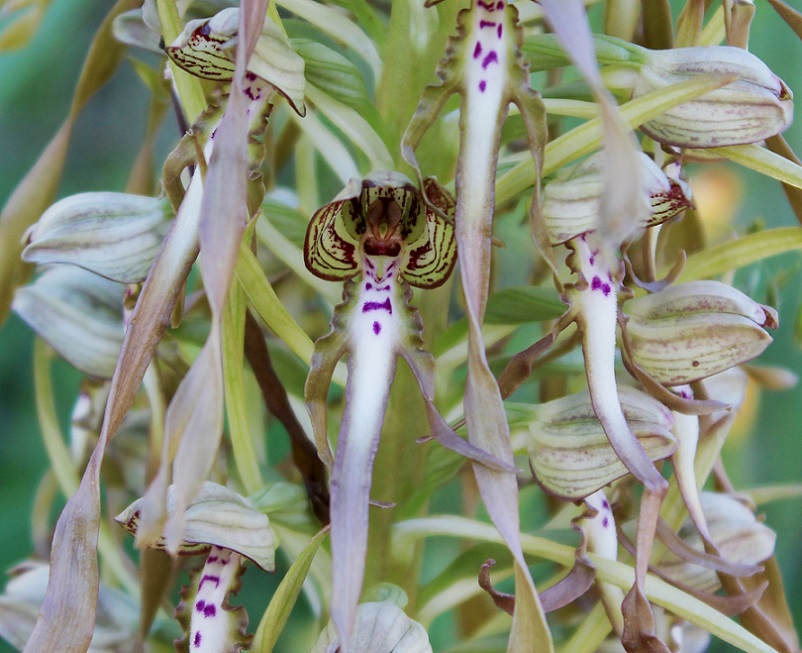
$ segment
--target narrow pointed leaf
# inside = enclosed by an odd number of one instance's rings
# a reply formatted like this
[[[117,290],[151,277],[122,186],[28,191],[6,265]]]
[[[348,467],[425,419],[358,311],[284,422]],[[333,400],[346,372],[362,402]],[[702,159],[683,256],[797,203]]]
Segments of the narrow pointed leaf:
[[[272,653],[279,635],[283,630],[290,616],[291,611],[300,593],[318,549],[328,534],[328,528],[324,528],[312,538],[290,567],[275,592],[259,624],[250,650],[254,653]]]

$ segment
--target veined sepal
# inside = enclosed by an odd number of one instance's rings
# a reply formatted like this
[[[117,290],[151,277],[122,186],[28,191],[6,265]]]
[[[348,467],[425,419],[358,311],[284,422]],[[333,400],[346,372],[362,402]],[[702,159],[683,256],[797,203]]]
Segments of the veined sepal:
[[[189,21],[180,35],[166,49],[168,56],[180,67],[188,72],[201,78],[225,82],[233,81],[235,66],[235,49],[238,37],[239,7],[228,7],[210,18]],[[260,78],[276,88],[288,101],[293,109],[301,116],[305,115],[304,94],[304,60],[295,52],[281,29],[269,19],[266,19],[247,68],[248,74]]]
[[[89,375],[101,378],[110,378],[113,374],[124,336],[123,309],[123,297],[125,286],[101,277],[84,269],[65,265],[48,267],[33,283],[17,289],[11,308],[41,337],[72,365]]]
[[[551,494],[573,500],[583,499],[628,473],[628,469],[613,449],[601,423],[594,412],[589,392],[582,392],[529,408],[527,448],[532,471],[539,485]],[[622,386],[618,391],[620,405],[630,429],[652,462],[672,456],[678,443],[670,430],[673,423],[671,412],[659,402],[638,390]],[[516,422],[522,418],[525,407],[521,405],[516,411]]]
[[[755,143],[782,132],[791,123],[793,115],[793,96],[789,88],[756,56],[741,48],[722,46],[707,46],[648,51],[648,62],[641,66],[635,79],[633,97],[637,98],[653,90],[701,75],[733,78],[725,87],[708,92],[697,99],[679,105],[641,126],[642,131],[659,142],[680,147],[703,148]]]
[[[606,162],[603,151],[590,156],[578,164],[564,170],[554,179],[544,186],[542,211],[551,244],[558,245],[582,234],[599,228],[599,218],[606,179],[604,168]],[[644,228],[661,224],[692,206],[690,185],[678,177],[670,177],[646,154],[637,151],[643,177],[642,186],[649,198],[649,213],[639,217],[638,226]]]
[[[772,340],[766,330],[776,328],[779,323],[775,309],[757,303],[736,289],[717,281],[695,281],[668,287],[656,293],[633,299],[625,303],[624,310],[629,317],[625,329],[634,362],[655,380],[667,386],[684,385],[707,377],[753,359],[762,353]]]
[[[749,567],[758,565],[771,557],[774,553],[776,533],[757,520],[752,510],[734,498],[723,494],[701,491],[700,501],[710,535],[721,558],[731,564]],[[669,552],[659,564],[659,569],[669,577],[700,591],[716,592],[721,586],[714,569],[689,562]],[[679,537],[690,547],[702,553],[704,547],[699,532],[689,519],[680,530]]]
[[[24,239],[27,244],[22,254],[23,259],[34,264],[68,263],[81,267],[114,281],[125,283],[137,283],[143,281],[168,229],[173,212],[167,199],[112,192],[94,192],[74,195],[63,199],[52,205],[26,233]]]
[[[275,540],[267,516],[252,505],[248,499],[225,487],[206,480],[198,494],[186,508],[184,534],[177,553],[182,556],[200,555],[208,553],[212,547],[220,547],[234,551],[249,559],[266,571],[273,571],[275,567]],[[144,500],[140,498],[135,501],[114,519],[130,534],[136,536],[141,510]],[[176,500],[174,485],[168,487],[167,500],[168,514],[172,515],[175,509]],[[163,536],[151,546],[163,550],[167,547]]]

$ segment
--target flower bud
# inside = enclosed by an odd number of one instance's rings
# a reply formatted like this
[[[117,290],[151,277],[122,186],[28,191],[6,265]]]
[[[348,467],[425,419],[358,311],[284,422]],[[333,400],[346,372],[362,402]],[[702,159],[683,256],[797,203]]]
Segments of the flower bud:
[[[581,234],[598,228],[598,222],[605,185],[604,157],[601,151],[566,170],[545,186],[543,193],[543,212],[552,245],[561,244]],[[692,205],[690,186],[681,179],[668,177],[646,154],[639,152],[643,182],[642,187],[649,196],[650,214],[641,216],[637,226],[644,228],[663,223]]]
[[[212,545],[234,551],[248,558],[267,571],[274,571],[275,544],[268,517],[253,507],[248,500],[226,487],[206,481],[197,496],[186,509],[186,523],[183,541],[179,549],[179,555],[196,555],[208,553]],[[114,519],[131,534],[136,535],[139,524],[140,514],[144,501],[140,497]],[[171,515],[175,511],[176,498],[174,486],[168,487],[168,511]],[[160,549],[165,549],[165,540],[162,536],[155,546]]]
[[[32,284],[18,289],[11,307],[36,333],[50,344],[60,355],[77,368],[90,375],[109,379],[114,372],[124,333],[122,318],[123,311],[122,298],[124,287],[81,269],[69,266],[57,266],[47,270]]]
[[[729,563],[747,566],[758,565],[773,555],[776,538],[774,531],[758,521],[751,510],[731,496],[709,492],[700,493],[702,509],[709,528],[712,539],[715,543],[721,558]],[[719,589],[720,585],[716,574],[713,570],[682,560],[669,551],[658,567],[672,578],[703,591],[713,592]],[[679,535],[688,545],[700,551],[705,550],[700,536],[689,519],[680,530]]]
[[[125,283],[141,282],[145,277],[168,229],[172,212],[169,202],[165,199],[114,192],[94,192],[72,195],[53,204],[28,231],[25,238],[27,245],[22,254],[24,260],[37,264],[66,263],[79,266],[114,281]]]
[[[232,82],[235,68],[234,46],[236,45],[239,20],[239,8],[229,6],[210,18],[189,21],[180,35],[165,49],[168,56],[181,68],[198,77],[223,82]],[[306,111],[304,103],[305,83],[304,73],[305,61],[295,51],[281,29],[271,19],[266,19],[263,28],[248,65],[248,73],[270,84],[284,96],[296,112],[304,117]]]
[[[774,309],[759,304],[731,286],[715,281],[696,281],[669,287],[659,292],[627,301],[625,311],[630,318],[626,328],[631,344],[634,361],[658,382],[668,386],[681,385],[702,379],[748,361],[760,355],[773,339],[764,330],[777,327],[777,315]]]
[[[547,492],[570,499],[581,499],[587,497],[613,481],[627,474],[628,470],[613,449],[593,409],[589,393],[581,392],[528,409],[511,419],[511,426],[520,421],[526,421],[529,428],[528,448],[531,466],[537,481]],[[676,439],[670,430],[673,423],[671,411],[656,400],[637,390],[626,387],[619,387],[621,406],[628,423],[638,440],[652,460],[659,460],[670,456],[676,448]]]
[[[677,106],[641,126],[642,131],[660,143],[689,148],[706,148],[755,143],[782,132],[791,124],[793,111],[792,92],[759,58],[741,48],[722,46],[709,46],[649,51],[647,63],[640,67],[633,91],[633,97],[637,98],[657,89],[681,82],[699,75],[706,75],[735,78],[732,82],[695,99]]]

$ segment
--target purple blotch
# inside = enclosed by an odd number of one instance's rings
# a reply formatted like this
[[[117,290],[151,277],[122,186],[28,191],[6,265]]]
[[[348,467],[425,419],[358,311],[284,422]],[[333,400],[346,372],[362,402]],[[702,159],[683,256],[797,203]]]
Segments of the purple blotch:
[[[368,282],[365,285],[365,290],[372,290],[373,288],[373,287],[372,283]]]
[[[609,519],[605,516],[602,521],[602,526],[605,528],[607,528],[609,524]]]
[[[495,9],[493,2],[485,2],[482,0],[478,0],[477,3],[478,5],[488,11],[494,11]]]
[[[205,607],[205,601],[201,600],[196,603],[196,611],[201,612],[203,612]]]
[[[505,4],[503,1],[499,1],[496,7],[499,10],[504,9]]]
[[[479,84],[479,89],[481,93],[485,92],[487,84],[485,80],[481,80]]]
[[[206,581],[213,582],[215,586],[219,586],[220,578],[216,576],[210,575],[205,575],[200,582],[199,587],[199,591],[203,586]]]
[[[482,61],[482,68],[485,69],[492,63],[498,63],[498,59],[496,51],[490,51]]]
[[[205,618],[216,617],[216,608],[214,604],[208,604],[204,607],[203,614]]]
[[[602,506],[605,510],[609,510],[610,506],[608,501],[606,499],[602,501]]]
[[[379,335],[381,331],[381,325],[378,321],[374,321],[372,326],[373,332],[375,335]]]
[[[503,25],[501,24],[499,24],[497,28],[497,35],[500,40],[502,38],[503,30]]]
[[[481,43],[477,40],[473,54],[474,59],[478,58],[481,54],[482,50]]]
[[[496,27],[497,23],[495,21],[491,21],[481,20],[479,24],[479,28],[481,29],[489,27],[492,28]]]
[[[591,285],[591,289],[595,291],[597,290],[601,290],[605,296],[609,296],[611,292],[611,286],[608,284],[601,281],[600,277],[594,275]]]
[[[364,302],[362,309],[362,313],[365,313],[376,310],[384,310],[391,314],[392,314],[392,305],[389,297],[383,302]]]
[[[218,561],[218,556],[209,556],[207,559],[207,563],[213,563]]]
[[[388,291],[392,288],[391,287],[389,284],[384,286],[378,287],[375,289],[378,291]]]
[[[595,263],[595,256],[593,255],[591,255],[589,259],[589,263],[592,267]]]
[[[200,631],[196,631],[193,641],[193,646],[198,649],[201,645],[201,635]]]

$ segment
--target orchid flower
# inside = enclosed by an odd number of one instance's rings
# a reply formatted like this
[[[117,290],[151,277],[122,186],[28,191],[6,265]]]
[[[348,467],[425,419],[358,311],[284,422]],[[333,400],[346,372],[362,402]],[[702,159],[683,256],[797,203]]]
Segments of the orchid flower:
[[[498,469],[505,466],[460,438],[444,421],[433,404],[434,358],[422,350],[422,320],[411,304],[411,285],[431,289],[445,282],[454,267],[456,252],[453,224],[443,216],[453,215],[454,201],[433,178],[423,181],[428,205],[410,181],[398,173],[376,172],[361,181],[353,179],[340,195],[316,212],[308,226],[304,250],[306,267],[321,279],[345,281],[343,303],[335,308],[331,333],[316,342],[305,392],[320,457],[332,468],[331,487],[332,551],[334,562],[332,619],[338,631],[343,651],[348,653],[362,585],[367,543],[368,508],[372,469],[398,356],[403,356],[418,380],[434,437],[450,448]],[[327,437],[326,404],[328,389],[338,359],[349,353],[345,408],[338,441],[336,458],[332,456]]]

